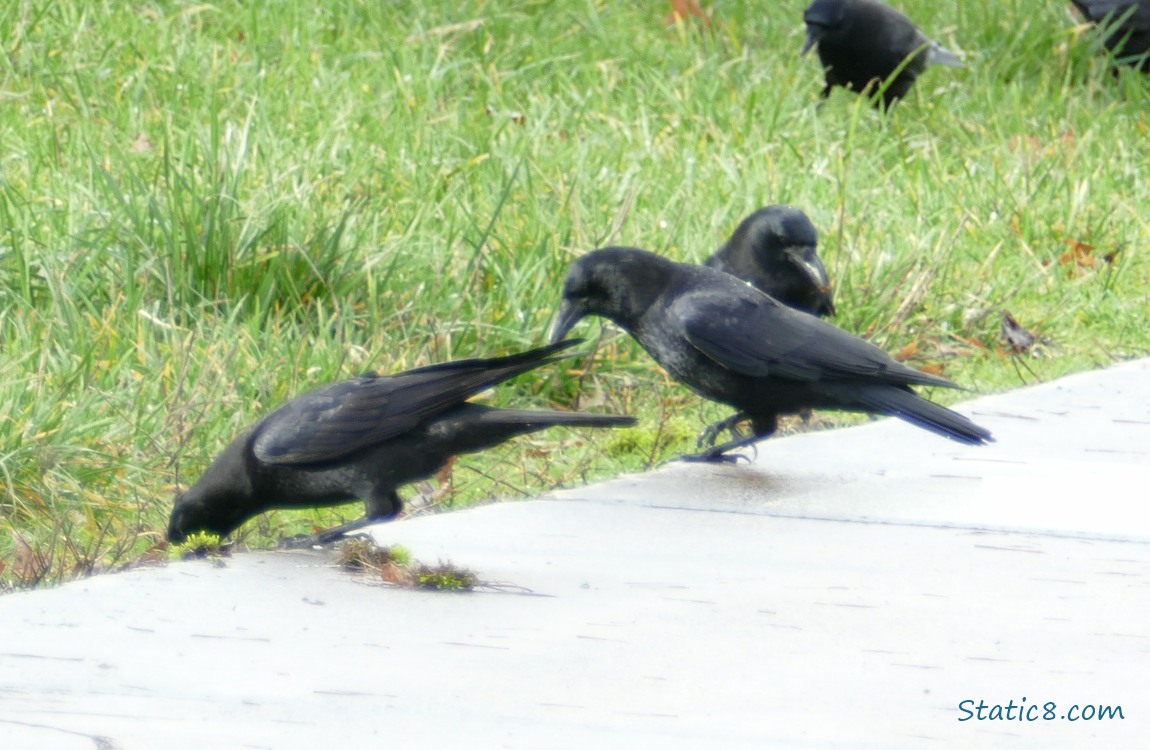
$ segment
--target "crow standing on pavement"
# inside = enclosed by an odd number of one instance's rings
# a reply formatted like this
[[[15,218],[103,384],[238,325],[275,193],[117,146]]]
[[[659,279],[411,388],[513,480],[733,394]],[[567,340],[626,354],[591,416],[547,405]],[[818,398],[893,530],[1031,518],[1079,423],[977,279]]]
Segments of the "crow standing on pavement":
[[[743,280],[787,306],[821,317],[835,316],[833,293],[826,270],[817,252],[818,231],[804,212],[788,206],[772,205],[760,209],[744,219],[724,246],[706,261],[705,265],[720,270]],[[700,437],[700,443],[713,442],[719,433],[729,429],[736,438],[743,434],[736,428],[741,416],[736,414],[707,427]],[[806,421],[810,415],[809,410],[803,410],[800,415]]]
[[[1150,72],[1150,22],[1150,0],[1070,0],[1087,20],[1103,26],[1105,35],[1103,43],[1119,62],[1131,65],[1145,73]]]
[[[743,280],[790,307],[819,316],[834,316],[833,294],[825,267],[817,253],[817,230],[804,212],[788,206],[772,205],[757,210],[742,221],[730,238],[717,252],[705,261],[706,266],[725,272]]]
[[[323,533],[319,539],[328,541],[356,528],[396,516],[403,507],[396,487],[431,476],[457,454],[481,451],[513,437],[554,426],[612,427],[635,424],[633,417],[491,408],[466,402],[468,398],[493,385],[555,360],[553,355],[579,342],[573,339],[501,358],[460,360],[385,376],[370,374],[318,388],[288,402],[242,434],[217,457],[194,486],[177,499],[169,522],[168,539],[178,544],[196,530],[224,536],[255,515],[273,508],[333,506],[363,498],[366,508],[365,518]]]
[[[957,56],[929,39],[905,15],[877,0],[814,0],[803,15],[808,33],[802,49],[802,55],[815,45],[824,70],[825,84],[821,97],[826,98],[836,85],[852,91],[880,97],[882,108],[888,108],[907,94],[917,77],[932,63],[955,67],[963,65]],[[887,83],[897,69],[899,73]]]
[[[991,440],[990,432],[957,413],[917,396],[910,385],[957,387],[953,382],[904,366],[877,347],[818,318],[791,309],[733,277],[710,268],[677,263],[637,248],[610,247],[594,251],[573,262],[564,283],[562,303],[550,338],[560,341],[583,316],[604,316],[626,329],[671,376],[706,398],[731,405],[752,422],[753,436],[714,446],[691,459],[702,460],[732,460],[724,453],[774,433],[777,416],[815,407],[893,415],[929,431],[963,443],[977,445]]]

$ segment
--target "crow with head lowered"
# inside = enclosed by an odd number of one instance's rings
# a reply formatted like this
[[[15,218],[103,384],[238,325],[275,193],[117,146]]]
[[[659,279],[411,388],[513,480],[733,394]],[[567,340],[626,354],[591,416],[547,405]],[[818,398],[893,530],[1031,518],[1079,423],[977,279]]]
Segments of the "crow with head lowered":
[[[561,305],[550,337],[560,341],[584,316],[595,315],[610,319],[629,333],[675,379],[704,397],[735,407],[752,425],[753,435],[714,446],[691,458],[697,460],[731,460],[727,452],[773,434],[778,416],[813,407],[892,415],[931,432],[965,444],[976,445],[991,441],[991,433],[960,414],[918,396],[910,386],[959,387],[950,381],[903,365],[879,348],[812,315],[795,311],[728,274],[710,268],[678,263],[636,248],[610,247],[594,251],[573,261],[564,282]]]
[[[959,57],[931,40],[903,14],[878,0],[815,0],[804,12],[807,35],[801,55],[815,47],[824,71],[825,85],[821,96],[826,99],[836,85],[874,98],[876,107],[888,108],[905,96],[930,63],[956,67],[963,65]]]
[[[786,305],[819,316],[833,316],[835,312],[832,290],[825,267],[817,253],[818,232],[804,211],[787,206],[772,205],[757,210],[742,221],[728,240],[717,252],[705,261],[705,265],[741,279]]]
[[[198,530],[225,536],[249,519],[268,509],[333,506],[361,499],[366,505],[366,517],[321,534],[316,540],[325,542],[367,524],[392,518],[403,509],[397,487],[432,476],[455,455],[485,450],[516,436],[555,426],[611,427],[635,424],[631,417],[549,411],[499,409],[470,403],[466,400],[493,385],[558,359],[554,355],[580,342],[571,339],[506,357],[448,362],[385,376],[369,374],[319,388],[293,399],[244,432],[216,458],[194,485],[177,499],[169,521],[168,539],[176,544]]]

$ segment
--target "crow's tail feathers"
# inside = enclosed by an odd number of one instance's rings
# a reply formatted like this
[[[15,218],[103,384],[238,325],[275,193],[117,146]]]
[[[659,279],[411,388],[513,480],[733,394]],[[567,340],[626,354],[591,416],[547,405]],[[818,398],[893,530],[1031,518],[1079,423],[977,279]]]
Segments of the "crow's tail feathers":
[[[867,409],[896,417],[934,433],[965,444],[979,445],[994,441],[990,431],[976,424],[966,417],[947,408],[924,399],[909,390],[888,386],[867,389],[855,395],[858,402]]]
[[[620,427],[634,425],[636,421],[633,417],[569,412],[504,409],[467,403],[438,418],[428,430],[429,437],[438,441],[455,453],[469,453],[484,450],[517,436],[524,435],[556,426],[583,427]]]
[[[586,427],[626,427],[635,425],[637,421],[634,417],[626,416],[542,410],[525,410],[481,407],[474,404],[468,404],[468,413],[474,415],[480,422],[490,427],[507,426],[521,428],[521,432],[531,432],[553,426]]]
[[[540,366],[544,363],[564,358],[556,355],[565,350],[583,343],[583,339],[568,339],[514,354],[500,357],[455,360],[414,369],[401,374],[441,374],[452,377],[459,377],[460,373],[481,373],[486,381],[491,385]]]
[[[515,354],[502,357],[458,360],[427,366],[388,376],[394,385],[388,394],[398,399],[401,392],[403,402],[413,405],[407,409],[413,424],[453,406],[488,388],[528,371],[563,358],[562,351],[582,343],[582,339],[569,339]]]

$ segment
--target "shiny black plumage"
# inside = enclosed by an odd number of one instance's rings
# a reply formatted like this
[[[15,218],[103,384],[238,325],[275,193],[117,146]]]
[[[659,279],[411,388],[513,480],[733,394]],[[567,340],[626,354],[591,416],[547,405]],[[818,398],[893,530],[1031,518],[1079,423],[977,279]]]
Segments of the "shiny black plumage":
[[[706,398],[731,405],[752,422],[754,436],[715,447],[700,457],[719,460],[727,450],[774,433],[778,415],[795,413],[808,408],[826,408],[893,415],[939,435],[970,445],[990,441],[990,433],[964,416],[917,396],[910,386],[958,387],[950,381],[903,365],[879,348],[816,317],[790,309],[739,280],[714,269],[678,263],[636,248],[611,247],[594,251],[572,262],[564,284],[562,302],[551,337],[559,341],[583,316],[596,315],[610,319],[630,333],[672,377]]]
[[[493,385],[550,362],[557,353],[579,342],[565,341],[506,357],[454,361],[385,376],[370,374],[318,388],[289,401],[239,436],[214,460],[195,485],[177,499],[169,523],[168,538],[178,543],[196,530],[225,536],[255,515],[273,508],[332,506],[362,498],[366,507],[365,520],[339,528],[345,530],[396,516],[403,507],[396,487],[434,475],[453,455],[484,450],[519,435],[558,425],[597,427],[633,425],[630,417],[546,411],[497,409],[468,403],[467,399]]]
[[[1118,62],[1130,65],[1145,73],[1150,72],[1150,8],[1150,0],[1070,0],[1087,20],[1104,28],[1103,44]]]
[[[907,94],[915,81],[931,63],[955,67],[963,65],[957,56],[931,40],[901,12],[877,0],[815,0],[804,12],[807,35],[801,54],[815,46],[824,71],[825,85],[821,95],[826,98],[836,85],[858,93],[866,92],[871,96],[878,95],[875,105],[888,108]]]
[[[832,288],[824,265],[817,252],[818,232],[807,215],[799,209],[777,204],[756,210],[742,221],[728,240],[717,252],[705,261],[705,265],[740,278],[789,307],[820,316],[833,316],[835,312]]]

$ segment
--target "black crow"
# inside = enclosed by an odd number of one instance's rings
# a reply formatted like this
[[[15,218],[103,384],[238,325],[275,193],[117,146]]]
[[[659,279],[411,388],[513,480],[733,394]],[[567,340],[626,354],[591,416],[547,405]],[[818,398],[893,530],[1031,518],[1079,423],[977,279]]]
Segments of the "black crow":
[[[807,35],[801,54],[816,46],[826,81],[821,97],[826,98],[836,85],[853,91],[879,97],[874,104],[887,108],[906,95],[917,78],[930,63],[961,67],[962,63],[957,56],[926,37],[905,15],[877,0],[815,0],[804,12]]]
[[[835,315],[833,293],[826,270],[817,252],[818,232],[804,211],[787,206],[773,205],[759,209],[744,219],[729,239],[705,264],[739,278],[790,307],[822,317]],[[707,427],[700,436],[699,444],[713,444],[718,434],[728,428],[736,438],[742,436],[737,427],[741,415],[737,414]],[[805,420],[809,418],[810,410],[803,410],[800,415]]]
[[[572,339],[507,357],[461,360],[384,376],[372,373],[312,390],[286,403],[239,436],[214,460],[196,484],[176,500],[168,528],[168,540],[178,543],[197,530],[225,536],[250,518],[269,509],[332,506],[362,498],[366,507],[366,517],[322,534],[327,541],[355,528],[396,516],[403,509],[397,486],[433,476],[453,455],[484,450],[515,436],[558,425],[600,427],[633,425],[633,417],[492,408],[466,402],[468,398],[495,384],[555,360],[555,354],[580,342]]]
[[[1070,0],[1086,19],[1103,27],[1103,44],[1112,54],[1118,62],[1133,66],[1145,73],[1150,72],[1150,22],[1150,0]]]
[[[550,338],[560,340],[585,315],[608,317],[632,335],[671,376],[704,397],[734,406],[752,424],[753,436],[718,445],[690,459],[729,460],[723,453],[774,433],[778,414],[795,413],[807,408],[826,408],[892,415],[940,435],[974,446],[992,440],[989,432],[963,416],[915,395],[910,385],[957,387],[953,382],[900,364],[879,348],[816,317],[789,308],[735,278],[714,269],[675,262],[636,248],[609,247],[591,252],[573,262],[564,283],[562,303]]]
[[[757,210],[742,221],[727,242],[713,255],[705,261],[705,265],[738,277],[790,307],[819,316],[834,316],[833,294],[825,267],[817,253],[817,230],[804,212],[788,206],[772,205]]]

